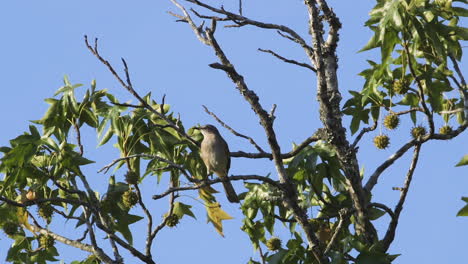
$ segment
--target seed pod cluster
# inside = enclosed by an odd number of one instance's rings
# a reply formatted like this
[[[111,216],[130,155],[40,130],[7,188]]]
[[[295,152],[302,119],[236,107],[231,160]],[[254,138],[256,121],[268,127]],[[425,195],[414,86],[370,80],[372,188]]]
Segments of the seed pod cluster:
[[[393,84],[393,91],[397,94],[401,95],[406,94],[409,88],[409,84],[407,80],[403,79],[397,79],[399,80],[395,80]]]
[[[180,219],[178,215],[174,214],[171,215],[167,218],[166,223],[167,226],[172,228],[173,227],[177,226],[178,222],[179,224]]]
[[[137,184],[139,179],[139,175],[135,172],[130,170],[131,171],[128,171],[125,175],[125,179],[128,184]]]
[[[133,190],[130,189],[123,193],[122,198],[122,202],[124,206],[128,209],[132,208],[133,206],[137,204],[138,200],[138,196],[137,195]]]
[[[39,236],[39,244],[42,248],[47,249],[52,248],[55,243],[55,241],[53,237],[49,235],[43,235]]]
[[[424,136],[427,132],[425,127],[420,125],[413,128],[412,127],[411,134],[414,139],[419,139]]]
[[[439,130],[439,133],[444,135],[449,134],[453,131],[452,127],[448,125],[444,125],[446,126],[442,126]]]
[[[398,116],[399,115],[393,114],[388,114],[384,119],[384,125],[387,129],[392,130],[398,127],[400,120]]]
[[[266,247],[271,251],[276,251],[282,248],[281,247],[282,242],[279,238],[275,237],[271,237],[266,243]]]
[[[52,216],[54,212],[52,206],[48,204],[43,204],[38,207],[38,212],[39,216],[45,220],[46,220],[47,223],[50,223],[52,218]]]
[[[373,142],[375,146],[379,149],[384,149],[388,147],[390,142],[389,137],[386,135],[379,135],[375,137],[374,136]]]

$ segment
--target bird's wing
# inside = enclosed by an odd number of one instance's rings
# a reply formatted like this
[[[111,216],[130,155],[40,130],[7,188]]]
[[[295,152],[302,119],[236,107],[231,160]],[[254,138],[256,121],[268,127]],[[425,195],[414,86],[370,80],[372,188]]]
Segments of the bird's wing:
[[[222,140],[222,144],[226,147],[222,149],[226,150],[225,151],[225,156],[227,160],[226,172],[226,176],[227,176],[229,171],[231,162],[230,153],[228,145],[225,140],[221,138]]]

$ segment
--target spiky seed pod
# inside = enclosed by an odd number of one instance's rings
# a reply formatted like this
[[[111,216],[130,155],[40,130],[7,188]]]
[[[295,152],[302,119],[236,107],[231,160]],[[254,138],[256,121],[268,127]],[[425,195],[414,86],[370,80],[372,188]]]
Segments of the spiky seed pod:
[[[179,223],[180,219],[178,215],[174,214],[173,214],[169,216],[166,221],[166,225],[169,227],[174,227]]]
[[[387,129],[392,130],[398,127],[400,120],[398,116],[399,115],[393,114],[388,114],[384,119],[384,125]]]
[[[139,179],[139,176],[136,172],[132,171],[128,171],[125,175],[125,179],[128,184],[137,184]]]
[[[266,243],[266,247],[271,251],[276,251],[282,248],[281,247],[282,242],[279,238],[275,237],[271,237]]]
[[[412,127],[411,134],[414,139],[418,139],[426,134],[426,128],[423,126],[417,126],[413,128]]]
[[[18,225],[12,222],[6,222],[3,226],[3,231],[4,231],[6,235],[10,236],[10,237],[18,233]]]
[[[55,243],[55,241],[53,237],[49,235],[40,235],[39,238],[39,244],[42,248],[47,249],[52,248]]]
[[[389,137],[386,135],[377,135],[373,140],[374,145],[379,149],[384,149],[388,147],[390,142]]]
[[[129,190],[123,193],[122,197],[122,201],[125,207],[129,209],[136,205],[138,201],[138,197],[136,193],[130,189]]]
[[[442,126],[439,130],[439,133],[444,135],[449,134],[453,131],[452,127],[448,125],[444,125],[446,126]]]
[[[52,216],[54,212],[52,206],[47,204],[43,204],[39,206],[38,211],[39,216],[43,218],[48,223],[50,223],[51,222]]]
[[[393,84],[393,91],[397,94],[403,95],[404,93],[405,95],[409,88],[409,86],[408,82],[404,79],[397,79],[399,80],[395,80]]]

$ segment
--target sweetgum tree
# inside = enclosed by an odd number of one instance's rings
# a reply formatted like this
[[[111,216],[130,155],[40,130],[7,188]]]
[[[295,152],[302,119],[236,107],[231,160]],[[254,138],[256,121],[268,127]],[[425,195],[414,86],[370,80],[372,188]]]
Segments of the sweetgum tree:
[[[365,25],[375,33],[362,50],[380,49],[380,60],[368,62],[370,67],[359,74],[366,79],[362,89],[350,92],[349,100],[343,103],[337,75],[338,63],[336,50],[339,43],[340,21],[326,0],[304,0],[310,36],[303,36],[287,26],[258,20],[243,15],[241,0],[239,10],[233,11],[197,0],[171,1],[179,13],[170,13],[179,21],[190,27],[200,42],[210,47],[219,60],[209,65],[215,70],[225,73],[239,93],[251,107],[264,131],[268,149],[264,149],[250,137],[238,133],[206,108],[206,112],[236,135],[246,138],[256,148],[256,152],[230,152],[231,158],[268,159],[275,165],[276,172],[266,175],[229,175],[230,181],[244,181],[239,210],[244,217],[240,229],[248,235],[254,248],[260,252],[260,258],[251,258],[250,263],[391,263],[398,255],[387,251],[395,238],[399,219],[424,145],[454,138],[465,132],[468,125],[468,89],[462,70],[462,42],[468,38],[468,30],[458,24],[467,15],[466,0],[377,0]],[[72,263],[124,263],[124,256],[132,255],[143,263],[158,263],[158,258],[152,252],[160,230],[180,225],[180,219],[202,215],[191,208],[194,204],[182,203],[179,198],[186,193],[197,193],[206,211],[207,218],[217,232],[223,235],[223,221],[232,218],[221,207],[214,194],[221,180],[209,178],[199,155],[201,136],[197,130],[184,127],[182,117],[172,111],[164,99],[154,99],[151,94],[141,95],[133,85],[126,62],[122,59],[124,74],[120,74],[99,52],[97,42],[85,39],[86,47],[136,100],[137,104],[121,103],[107,90],[99,89],[93,80],[82,99],[75,97],[75,90],[82,85],[72,84],[66,77],[63,85],[52,98],[45,99],[50,107],[41,119],[32,122],[28,131],[11,140],[9,146],[2,147],[0,193],[0,226],[12,242],[6,260],[13,263],[44,263],[57,260],[59,254],[55,246],[60,243],[88,252],[90,257]],[[260,49],[280,60],[307,69],[314,76],[321,128],[288,152],[280,149],[274,126],[276,105],[268,112],[256,93],[232,63],[230,57],[216,37],[221,25],[236,28],[253,27],[259,30],[272,30],[303,50],[309,61],[303,62],[284,57],[272,50]],[[120,153],[110,164],[102,164],[100,173],[115,172],[108,177],[99,177],[100,184],[108,185],[106,193],[97,193],[90,182],[93,173],[86,173],[83,168],[93,162],[81,141],[80,131],[86,127],[94,128],[99,138],[99,146],[115,142],[114,148]],[[402,187],[397,189],[401,194],[394,208],[374,201],[372,194],[380,176],[407,152],[412,152],[412,158]],[[363,139],[368,138],[381,150],[391,145],[391,138],[383,133],[369,133],[383,127],[411,135],[410,140],[396,148],[396,152],[371,172],[364,173],[356,154]],[[81,238],[70,238],[68,233],[61,233],[55,226],[67,220],[81,234]],[[160,186],[150,193],[143,192],[141,186],[155,176]],[[374,221],[386,214],[390,217],[379,237]],[[149,210],[149,204],[168,199],[168,206],[157,213]],[[132,223],[146,222],[146,233],[134,237]],[[279,227],[291,235],[286,242],[274,235]],[[413,128],[398,128],[403,119],[411,119]],[[468,165],[468,155],[459,160],[458,166]],[[143,247],[133,246],[136,239],[145,241]],[[459,215],[468,216],[468,206],[460,210]],[[347,125],[341,118],[349,114],[351,122]]]

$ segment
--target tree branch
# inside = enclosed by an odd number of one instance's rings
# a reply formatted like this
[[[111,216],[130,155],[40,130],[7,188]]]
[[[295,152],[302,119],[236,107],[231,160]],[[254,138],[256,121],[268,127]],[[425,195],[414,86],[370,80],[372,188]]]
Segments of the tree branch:
[[[281,60],[287,63],[293,64],[298,66],[306,68],[314,72],[316,72],[316,69],[310,65],[306,63],[302,63],[294,60],[288,59],[276,53],[271,50],[267,50],[259,48],[258,50],[265,53],[268,53]]]
[[[356,149],[356,147],[360,140],[366,132],[367,133],[373,131],[377,128],[378,122],[374,120],[374,125],[373,123],[372,127],[363,128],[355,139],[352,145],[351,146],[352,149]]]
[[[312,36],[314,55],[315,60],[314,64],[317,70],[317,97],[319,104],[320,118],[329,137],[328,141],[335,147],[340,164],[344,172],[349,193],[355,209],[356,220],[355,225],[356,232],[363,235],[369,244],[373,243],[377,236],[377,232],[369,220],[367,212],[367,199],[363,189],[355,150],[349,143],[346,137],[346,131],[342,123],[342,113],[340,103],[342,98],[338,88],[337,69],[337,56],[335,50],[336,43],[338,40],[337,34],[341,24],[333,18],[334,14],[328,8],[325,1],[311,0],[306,0],[305,3],[307,7],[309,16],[309,30]],[[323,35],[324,29],[322,20],[324,17],[320,15],[320,9],[324,12],[330,24],[330,30],[329,43],[324,43]]]
[[[289,38],[300,45],[304,50],[308,57],[313,63],[313,50],[301,36],[293,30],[287,26],[274,24],[270,23],[266,23],[250,19],[242,15],[238,15],[227,11],[223,8],[219,9],[209,5],[197,0],[186,0],[186,1],[197,5],[211,11],[215,13],[224,15],[232,21],[237,24],[246,25],[250,25],[265,29],[274,29],[286,34],[290,36]],[[191,28],[195,31],[193,27]],[[205,44],[207,43],[201,41]],[[182,8],[178,6],[180,9]]]
[[[322,139],[319,135],[313,135],[308,138],[298,145],[292,150],[290,152],[286,153],[280,155],[282,159],[287,159],[293,157],[299,153],[302,150],[313,142],[315,142]],[[238,151],[236,152],[232,152],[230,153],[231,157],[239,157],[255,159],[265,158],[272,159],[273,155],[270,153],[247,153],[242,151]]]
[[[401,192],[399,201],[396,206],[394,210],[394,216],[391,221],[389,225],[382,244],[386,252],[387,251],[392,241],[394,240],[396,228],[398,224],[399,217],[403,207],[412,179],[417,164],[420,151],[421,147],[421,144],[417,144],[415,147],[413,156],[412,161],[405,180],[404,186]]]
[[[170,127],[177,131],[177,132],[181,137],[185,138],[198,147],[198,143],[194,139],[187,135],[185,131],[175,123],[164,115],[164,114],[157,111],[146,102],[134,89],[131,82],[129,74],[128,67],[126,61],[122,59],[124,65],[124,69],[126,77],[126,82],[119,76],[110,63],[101,56],[98,50],[97,42],[98,43],[97,37],[95,40],[95,44],[93,48],[89,43],[86,34],[84,37],[86,46],[91,53],[108,68],[108,69],[121,85],[124,88],[134,96],[144,107],[150,111],[155,114],[166,122],[167,122]],[[176,4],[178,3],[173,0],[170,0]]]
[[[196,190],[202,188],[206,186],[210,186],[214,184],[223,182],[223,179],[219,178],[214,179],[202,181],[196,185],[189,186],[175,187],[170,188],[161,194],[153,195],[152,199],[157,200],[175,192],[190,190]],[[270,178],[264,176],[252,175],[241,175],[237,176],[230,176],[227,178],[231,181],[244,180],[257,180],[262,182],[267,183],[281,190],[284,187],[280,183]]]
[[[411,141],[407,143],[404,145],[379,166],[377,168],[374,172],[370,177],[364,187],[367,192],[370,193],[375,185],[377,184],[378,179],[383,172],[397,160],[401,157],[411,148],[415,145],[416,145],[416,140],[411,140]]]

